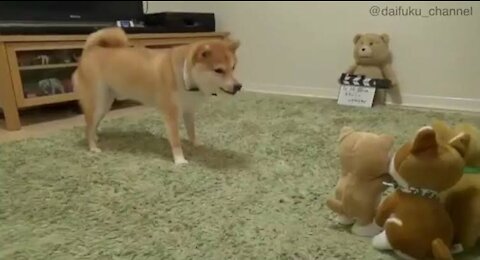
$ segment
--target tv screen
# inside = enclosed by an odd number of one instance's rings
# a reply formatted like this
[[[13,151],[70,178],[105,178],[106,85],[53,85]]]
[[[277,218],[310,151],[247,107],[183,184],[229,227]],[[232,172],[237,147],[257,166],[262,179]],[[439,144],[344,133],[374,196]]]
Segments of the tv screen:
[[[118,20],[136,20],[141,19],[143,12],[143,1],[0,1],[0,21],[53,21],[64,22],[68,21],[72,22],[76,21],[87,22],[110,22]]]

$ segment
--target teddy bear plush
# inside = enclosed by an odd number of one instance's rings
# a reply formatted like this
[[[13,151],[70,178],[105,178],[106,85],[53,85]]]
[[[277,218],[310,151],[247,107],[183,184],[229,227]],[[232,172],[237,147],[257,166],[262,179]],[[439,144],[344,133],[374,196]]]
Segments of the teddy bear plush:
[[[365,34],[359,34],[355,35],[353,40],[354,44],[354,51],[353,51],[355,63],[348,69],[346,73],[356,75],[362,75],[369,78],[378,79],[386,79],[390,80],[392,88],[396,90],[397,83],[397,79],[391,65],[392,57],[389,47],[390,37],[386,34],[380,34],[369,33]],[[377,89],[374,99],[374,104],[384,104],[386,96],[384,90]],[[391,96],[398,102],[399,94]]]
[[[341,174],[337,183],[334,198],[327,199],[327,206],[337,214],[339,223],[345,225],[349,225],[354,224],[352,228],[352,233],[361,236],[373,236],[379,233],[382,229],[373,223],[376,209],[380,201],[382,192],[387,188],[382,183],[390,178],[388,174],[389,157],[394,143],[394,137],[387,135],[378,135],[373,133],[356,131],[349,127],[343,127],[340,132],[339,141],[339,151],[341,167]]]
[[[444,206],[439,199],[439,193],[454,186],[462,177],[465,164],[465,156],[470,140],[469,134],[461,133],[455,136],[446,142],[438,142],[436,132],[431,126],[420,128],[413,140],[405,144],[398,149],[391,160],[389,172],[395,182],[396,190],[383,201],[378,209],[375,220],[378,225],[384,227],[384,231],[373,238],[372,244],[375,248],[381,250],[392,250],[403,259],[432,259],[443,260],[452,259],[451,250],[453,245],[454,229],[451,219]]]
[[[443,142],[462,132],[470,134],[471,140],[465,155],[466,167],[463,175],[459,182],[451,188],[441,193],[441,198],[444,203],[449,214],[453,222],[454,228],[454,241],[461,244],[463,249],[467,251],[474,248],[475,244],[480,241],[480,131],[474,125],[465,123],[459,124],[452,128],[445,121],[435,120],[432,124],[433,128],[438,132],[438,141]]]

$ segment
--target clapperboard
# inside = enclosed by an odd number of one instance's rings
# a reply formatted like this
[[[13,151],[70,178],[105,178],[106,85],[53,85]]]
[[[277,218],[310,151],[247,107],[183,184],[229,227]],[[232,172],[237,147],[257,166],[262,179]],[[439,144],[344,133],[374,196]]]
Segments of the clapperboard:
[[[338,104],[343,105],[353,106],[368,107],[372,107],[373,103],[374,96],[377,89],[386,89],[390,88],[391,84],[390,80],[386,79],[378,79],[368,78],[364,76],[342,73],[342,74],[339,80],[340,86],[341,84],[338,99]]]

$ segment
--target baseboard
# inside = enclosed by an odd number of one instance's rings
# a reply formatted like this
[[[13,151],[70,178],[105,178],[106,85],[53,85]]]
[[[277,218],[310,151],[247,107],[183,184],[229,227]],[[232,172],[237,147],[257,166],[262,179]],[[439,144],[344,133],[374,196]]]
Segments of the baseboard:
[[[480,112],[480,99],[460,98],[433,96],[427,96],[406,94],[402,94],[402,102],[401,106],[410,107],[441,109],[460,111],[476,112]],[[304,86],[295,86],[274,84],[252,83],[243,83],[247,91],[265,93],[301,96],[314,97],[330,99],[337,99],[338,89],[332,88],[320,88]]]
[[[264,93],[279,94],[301,96],[315,97],[331,99],[336,99],[338,94],[338,90],[331,88],[318,88],[302,86],[281,85],[273,84],[244,83],[245,88],[247,91]]]

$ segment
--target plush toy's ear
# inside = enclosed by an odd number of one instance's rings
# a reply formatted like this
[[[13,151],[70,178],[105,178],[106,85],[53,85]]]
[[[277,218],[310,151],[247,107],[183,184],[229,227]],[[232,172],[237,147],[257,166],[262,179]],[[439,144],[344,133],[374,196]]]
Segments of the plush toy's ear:
[[[390,38],[388,34],[384,33],[382,34],[381,35],[381,39],[387,44],[389,44]]]
[[[358,40],[362,37],[362,34],[356,34],[353,39],[354,44],[356,44]]]
[[[449,143],[455,150],[457,150],[462,157],[466,157],[465,156],[467,152],[470,141],[470,135],[462,132],[463,133],[461,133],[450,140]]]
[[[438,146],[438,144],[436,138],[436,134],[432,127],[428,126],[420,129],[417,134],[413,143],[413,145],[411,151],[414,154],[418,154],[430,150],[436,151]]]
[[[354,132],[354,129],[350,127],[343,127],[340,132],[340,133],[338,141],[341,141],[347,136]]]

